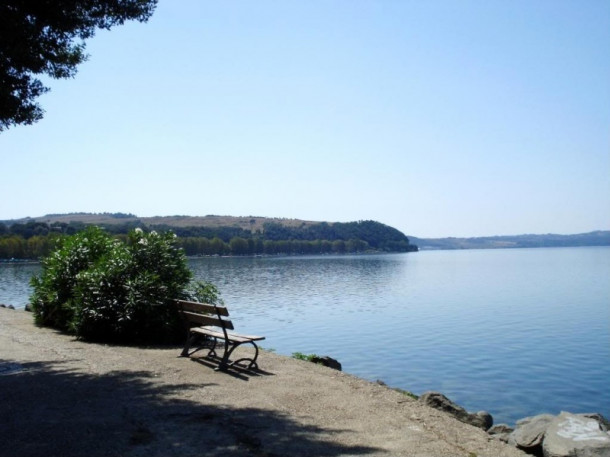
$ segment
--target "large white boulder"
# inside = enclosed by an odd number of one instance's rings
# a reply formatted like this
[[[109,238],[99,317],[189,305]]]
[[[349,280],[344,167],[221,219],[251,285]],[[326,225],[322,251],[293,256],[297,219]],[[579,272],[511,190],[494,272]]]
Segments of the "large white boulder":
[[[542,446],[544,457],[610,457],[610,436],[606,430],[606,427],[596,419],[582,415],[578,415],[566,412],[562,412],[547,427]]]

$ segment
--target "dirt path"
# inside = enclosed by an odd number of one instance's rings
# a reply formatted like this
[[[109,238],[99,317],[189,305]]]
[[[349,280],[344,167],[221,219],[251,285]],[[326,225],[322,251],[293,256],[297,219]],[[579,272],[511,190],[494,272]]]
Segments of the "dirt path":
[[[261,374],[216,372],[204,363],[177,357],[179,348],[161,349],[112,346],[83,343],[49,329],[37,328],[28,312],[0,308],[0,457],[29,456],[224,456],[408,456],[521,457],[526,454],[490,438],[485,432],[457,421],[388,388],[320,366],[265,352],[259,358]]]

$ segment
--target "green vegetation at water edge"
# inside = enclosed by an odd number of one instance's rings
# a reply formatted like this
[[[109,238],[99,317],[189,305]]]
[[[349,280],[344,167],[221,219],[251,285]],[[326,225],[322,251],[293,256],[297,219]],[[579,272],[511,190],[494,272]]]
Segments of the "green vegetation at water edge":
[[[0,222],[0,259],[37,259],[51,252],[63,236],[78,233],[93,225],[101,227],[109,234],[122,241],[126,241],[130,230],[141,228],[146,232],[154,230],[161,232],[172,230],[178,237],[177,243],[188,256],[207,255],[268,255],[285,254],[289,255],[376,252],[408,252],[418,250],[405,235],[396,229],[374,221],[362,221],[343,223],[311,222],[304,221],[258,218],[251,218],[247,222],[242,218],[221,217],[188,218],[188,223],[211,223],[207,225],[183,225],[184,219],[176,217],[168,218],[149,218],[157,224],[147,223],[133,215],[117,213],[100,215],[78,214],[71,216],[51,215],[35,220],[9,221]]]
[[[321,358],[316,354],[306,354],[299,352],[294,352],[293,354],[292,352],[292,357],[299,360],[310,361],[311,361],[316,358]]]
[[[56,250],[42,260],[42,273],[32,278],[33,293],[30,298],[36,322],[40,325],[52,327],[84,339],[97,341],[150,344],[181,341],[184,336],[184,329],[173,300],[179,298],[221,303],[217,289],[213,285],[204,283],[191,283],[192,274],[188,267],[185,255],[177,245],[175,235],[171,233],[144,232],[138,229],[130,232],[125,242],[115,239],[98,227],[90,227],[84,231],[62,239]]]
[[[317,361],[321,359],[320,355],[314,354],[306,354],[299,352],[294,352],[293,354],[292,352],[292,357],[298,360],[301,360],[319,364],[323,364],[322,363]]]

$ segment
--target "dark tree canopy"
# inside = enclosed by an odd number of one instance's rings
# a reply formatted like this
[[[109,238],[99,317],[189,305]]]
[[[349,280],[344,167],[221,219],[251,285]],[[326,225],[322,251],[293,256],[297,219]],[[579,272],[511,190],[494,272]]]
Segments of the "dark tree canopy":
[[[53,78],[69,78],[76,75],[76,66],[87,59],[84,40],[93,36],[97,28],[109,29],[113,26],[122,24],[128,20],[147,21],[155,9],[157,0],[0,0],[0,132],[13,125],[31,124],[41,119],[44,111],[36,101],[37,97],[49,90],[35,75],[45,74]]]

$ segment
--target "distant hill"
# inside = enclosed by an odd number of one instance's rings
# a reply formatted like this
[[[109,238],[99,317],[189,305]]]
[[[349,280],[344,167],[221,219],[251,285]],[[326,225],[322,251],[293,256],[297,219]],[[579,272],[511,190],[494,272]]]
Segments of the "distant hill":
[[[52,232],[72,234],[90,224],[102,226],[112,233],[123,234],[129,230],[138,227],[154,230],[165,230],[170,229],[183,239],[200,238],[218,238],[227,244],[235,238],[273,242],[281,249],[296,253],[303,251],[316,252],[329,247],[305,247],[304,243],[313,243],[320,240],[331,242],[352,242],[346,252],[366,250],[398,252],[413,251],[420,249],[483,249],[584,246],[610,246],[610,231],[599,231],[570,235],[548,234],[528,234],[511,236],[427,238],[408,237],[395,228],[373,221],[363,221],[343,223],[254,216],[239,217],[214,215],[196,216],[177,215],[173,216],[139,217],[133,214],[117,213],[72,213],[68,214],[49,214],[44,216],[0,221],[0,237],[15,234],[27,240],[35,235],[45,235]],[[333,249],[341,251],[342,247],[335,245]],[[354,245],[353,240],[364,242]],[[286,242],[291,242],[292,246],[286,246]],[[190,244],[185,243],[186,250]]]
[[[412,242],[418,245],[419,249],[487,249],[510,248],[555,247],[600,246],[610,246],[610,231],[594,231],[592,232],[572,235],[544,234],[539,235],[529,234],[510,236],[477,237],[465,238],[425,238],[409,237]]]
[[[419,250],[403,233],[396,229],[376,221],[336,222],[320,222],[291,219],[258,217],[254,216],[240,217],[211,215],[200,217],[185,216],[145,217],[121,213],[72,213],[68,214],[51,214],[39,217],[0,221],[0,259],[34,259],[47,254],[59,236],[75,234],[90,225],[100,226],[110,233],[124,239],[129,231],[135,228],[160,231],[172,230],[178,237],[178,242],[188,255],[243,255],[352,253],[371,252],[410,252]]]
[[[193,216],[179,215],[169,216],[139,217],[133,214],[119,213],[69,213],[67,214],[50,214],[43,216],[1,221],[6,225],[19,224],[26,224],[30,222],[38,222],[50,224],[57,223],[80,223],[90,225],[123,225],[152,227],[156,226],[179,227],[208,227],[212,228],[223,227],[236,227],[254,232],[258,230],[262,230],[265,223],[277,223],[289,227],[300,227],[313,225],[319,222],[301,220],[297,219],[273,218],[252,216],[242,217],[212,215],[200,216]]]

